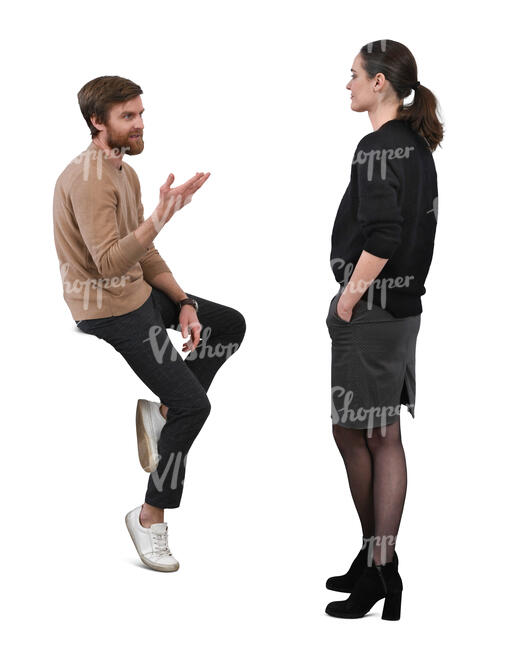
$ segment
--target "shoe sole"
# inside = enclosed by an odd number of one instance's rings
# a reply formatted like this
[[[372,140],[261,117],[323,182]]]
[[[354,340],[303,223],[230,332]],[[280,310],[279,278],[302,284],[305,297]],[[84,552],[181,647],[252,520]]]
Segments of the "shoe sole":
[[[139,399],[137,403],[136,416],[137,444],[139,460],[142,467],[148,473],[152,472],[158,467],[158,461],[154,459],[151,449],[151,439],[145,427],[143,417],[142,409],[143,401]]]
[[[140,552],[137,545],[128,523],[128,515],[126,515],[125,520],[126,526],[138,554],[143,564],[154,570],[165,572],[174,572],[178,570],[180,566],[178,561],[176,559],[176,565],[169,567],[163,567],[160,565],[156,565],[152,563],[143,556]]]
[[[363,618],[368,615],[377,604],[384,600],[384,605],[381,617],[382,620],[397,621],[401,619],[401,602],[402,592],[393,596],[393,598],[398,600],[397,607],[400,611],[390,611],[397,606],[395,604],[391,605],[389,611],[387,611],[387,596],[383,596],[376,601],[366,612],[353,614],[346,612],[341,613],[328,611],[328,606],[326,607],[325,612],[329,616],[341,619],[356,619]]]
[[[377,603],[375,603],[368,611],[362,614],[351,614],[345,613],[341,614],[337,613],[332,613],[325,609],[325,613],[330,616],[335,618],[344,619],[355,619],[362,618],[366,616],[370,613],[373,608]]]

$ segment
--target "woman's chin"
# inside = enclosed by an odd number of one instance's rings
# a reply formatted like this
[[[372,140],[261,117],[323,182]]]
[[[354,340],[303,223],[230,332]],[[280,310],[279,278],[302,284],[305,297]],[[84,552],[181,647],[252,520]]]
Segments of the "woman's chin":
[[[351,102],[351,110],[355,112],[363,112],[367,109],[365,109],[359,105],[353,100]]]

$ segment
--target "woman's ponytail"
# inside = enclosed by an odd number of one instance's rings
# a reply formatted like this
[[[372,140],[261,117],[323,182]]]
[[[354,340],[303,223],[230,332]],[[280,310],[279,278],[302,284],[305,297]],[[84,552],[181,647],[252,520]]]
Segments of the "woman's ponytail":
[[[414,92],[414,97],[412,103],[408,105],[402,105],[398,113],[398,118],[408,121],[413,130],[421,134],[427,141],[431,150],[434,151],[443,139],[444,130],[437,114],[437,100],[434,94],[425,86],[421,83]]]

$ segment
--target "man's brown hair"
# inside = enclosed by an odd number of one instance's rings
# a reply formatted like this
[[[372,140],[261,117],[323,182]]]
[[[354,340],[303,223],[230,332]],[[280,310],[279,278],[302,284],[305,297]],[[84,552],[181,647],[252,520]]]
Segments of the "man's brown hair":
[[[140,86],[128,79],[117,76],[101,76],[86,83],[80,90],[77,95],[81,112],[91,132],[91,138],[94,138],[99,132],[93,125],[90,119],[93,114],[96,118],[96,120],[102,124],[107,124],[111,108],[114,104],[123,103],[143,93]]]

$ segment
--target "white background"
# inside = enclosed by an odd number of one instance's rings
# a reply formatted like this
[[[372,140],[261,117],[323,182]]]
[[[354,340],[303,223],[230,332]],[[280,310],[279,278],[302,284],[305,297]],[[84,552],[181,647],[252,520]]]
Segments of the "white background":
[[[2,76],[3,257],[2,583],[8,599],[3,634],[12,635],[8,647],[89,648],[159,646],[178,648],[333,648],[392,643],[393,648],[449,646],[455,641],[481,643],[504,633],[508,606],[508,505],[509,443],[508,392],[509,110],[507,30],[502,3],[279,2],[124,2],[98,3],[12,3],[3,15]],[[337,287],[329,266],[330,236],[338,205],[348,183],[352,154],[359,139],[372,130],[367,114],[352,113],[347,85],[353,60],[363,44],[384,37],[404,42],[415,55],[421,82],[437,95],[446,125],[443,146],[435,152],[439,189],[438,229],[417,344],[416,420],[402,408],[402,431],[408,466],[408,492],[397,545],[404,588],[401,621],[380,621],[383,600],[361,621],[329,618],[323,611],[328,601],[348,597],[324,589],[326,577],[346,571],[361,543],[361,532],[342,461],[330,431],[330,341],[324,318]],[[245,316],[248,330],[241,348],[218,373],[209,392],[213,411],[189,454],[182,507],[167,512],[170,546],[182,567],[174,575],[153,572],[142,566],[124,525],[124,514],[143,501],[147,477],[138,464],[134,417],[137,398],[156,399],[107,343],[78,333],[63,297],[52,227],[52,198],[56,176],[91,141],[75,95],[88,80],[107,73],[128,77],[143,87],[145,150],[128,161],[139,173],[146,215],[156,206],[159,187],[172,170],[178,184],[198,171],[211,171],[210,180],[154,241],[184,290],[239,309]]]

